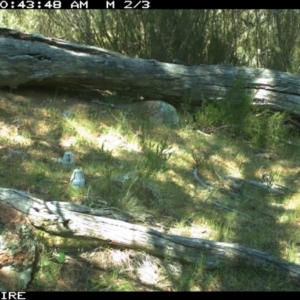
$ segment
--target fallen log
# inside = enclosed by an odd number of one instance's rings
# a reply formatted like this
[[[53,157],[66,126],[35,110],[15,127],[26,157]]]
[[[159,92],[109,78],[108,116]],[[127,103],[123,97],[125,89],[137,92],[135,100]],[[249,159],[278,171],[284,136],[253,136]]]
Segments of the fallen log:
[[[14,210],[16,214],[21,214],[36,228],[47,232],[51,234],[71,238],[82,238],[97,240],[103,243],[145,251],[154,255],[164,257],[168,257],[190,263],[201,263],[204,268],[213,268],[227,266],[243,266],[274,267],[289,276],[300,278],[300,266],[296,264],[285,261],[261,251],[249,248],[236,244],[232,244],[168,234],[163,233],[149,228],[114,219],[107,218],[100,216],[102,213],[80,205],[75,205],[70,203],[55,201],[45,201],[31,196],[27,193],[12,189],[0,188],[0,206],[6,208],[0,210],[0,221],[6,219],[10,209],[10,216]]]
[[[135,97],[142,96],[147,99],[157,99],[174,103],[186,100],[193,104],[199,104],[203,99],[212,100],[223,99],[228,89],[234,85],[238,73],[244,78],[246,91],[253,95],[253,104],[288,112],[300,116],[300,99],[299,76],[281,72],[264,69],[218,65],[203,65],[193,66],[175,63],[160,62],[153,59],[143,59],[130,57],[100,48],[81,45],[53,38],[47,38],[38,34],[28,34],[0,26],[0,88],[8,87],[13,88],[24,86],[57,86],[88,90],[108,90],[115,91],[121,94]]]

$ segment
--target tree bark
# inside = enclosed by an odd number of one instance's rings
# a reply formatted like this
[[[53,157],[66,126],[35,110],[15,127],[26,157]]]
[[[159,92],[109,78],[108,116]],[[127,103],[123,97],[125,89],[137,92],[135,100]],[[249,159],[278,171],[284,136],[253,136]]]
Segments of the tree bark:
[[[0,188],[0,203],[2,207],[8,207],[15,210],[17,214],[22,213],[26,218],[34,227],[52,234],[70,238],[85,238],[97,240],[113,245],[135,249],[142,250],[155,255],[163,257],[168,257],[190,263],[200,263],[206,268],[212,268],[226,266],[251,266],[256,265],[260,267],[273,267],[290,276],[300,278],[300,266],[280,259],[258,250],[248,248],[235,244],[223,243],[200,239],[162,233],[152,229],[118,220],[102,217],[104,211],[91,209],[87,207],[64,202],[52,201],[45,201],[31,196],[23,192],[11,189]],[[0,212],[0,221],[6,217],[1,215],[3,208]]]
[[[0,88],[6,87],[15,88],[22,86],[57,86],[86,89],[110,90],[135,97],[140,96],[147,98],[168,101],[174,103],[187,100],[194,104],[198,104],[204,99],[212,100],[218,98],[223,99],[227,90],[234,84],[237,74],[242,75],[246,83],[245,89],[253,95],[253,104],[267,106],[277,110],[285,111],[300,116],[300,99],[299,76],[286,73],[263,69],[217,65],[212,66],[208,65],[191,66],[187,65],[160,62],[153,59],[142,59],[125,56],[114,52],[99,48],[81,45],[61,40],[44,37],[38,34],[28,34],[6,28],[0,27]]]

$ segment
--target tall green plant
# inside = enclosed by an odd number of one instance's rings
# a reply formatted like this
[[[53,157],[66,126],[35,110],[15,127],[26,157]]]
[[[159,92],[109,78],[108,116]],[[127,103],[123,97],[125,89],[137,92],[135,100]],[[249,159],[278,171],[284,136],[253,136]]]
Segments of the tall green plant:
[[[215,127],[226,126],[229,131],[233,134],[242,133],[244,126],[247,126],[246,122],[252,110],[251,99],[250,95],[247,93],[246,89],[245,82],[241,74],[238,74],[234,83],[232,87],[228,88],[227,92],[224,99],[220,100],[215,100],[211,102],[204,101],[202,108],[198,111],[195,117],[196,122],[199,126],[210,127]]]
[[[171,155],[171,151],[170,151],[172,147],[168,144],[166,136],[165,138],[161,140],[157,143],[150,141],[143,140],[141,143],[143,153],[143,157],[138,166],[139,171],[143,174],[143,177],[147,178],[154,177],[158,173],[164,172],[168,169],[167,165],[167,161],[168,161]]]
[[[286,114],[282,112],[272,112],[267,109],[256,109],[252,104],[252,97],[247,93],[244,79],[239,73],[233,86],[229,88],[224,99],[222,100],[216,100],[212,102],[204,101],[201,109],[196,113],[195,118],[197,126],[205,129],[220,130],[225,131],[233,136],[249,140],[254,145],[262,148],[274,146],[284,139],[287,132],[284,122]]]
[[[287,133],[287,129],[284,125],[284,121],[286,116],[285,113],[280,112],[272,113],[267,110],[253,115],[248,120],[248,126],[244,129],[247,139],[251,141],[255,146],[262,148],[272,147],[278,145],[285,137]]]

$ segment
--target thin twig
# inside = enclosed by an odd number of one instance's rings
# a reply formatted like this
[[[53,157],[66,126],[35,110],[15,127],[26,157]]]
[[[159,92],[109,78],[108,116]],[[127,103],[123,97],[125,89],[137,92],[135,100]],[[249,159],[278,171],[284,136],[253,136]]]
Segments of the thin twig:
[[[197,170],[198,169],[194,169],[193,172],[194,177],[197,182],[201,185],[208,189],[212,190],[216,189],[215,188],[209,185],[208,185],[198,177]]]
[[[211,135],[199,130],[196,130],[198,133],[202,135],[207,137],[211,137],[213,135]]]
[[[226,206],[221,205],[219,201],[218,200],[214,202],[214,204],[220,207],[230,210],[243,215],[247,217],[248,217],[250,216],[246,214],[234,209],[230,208]]]

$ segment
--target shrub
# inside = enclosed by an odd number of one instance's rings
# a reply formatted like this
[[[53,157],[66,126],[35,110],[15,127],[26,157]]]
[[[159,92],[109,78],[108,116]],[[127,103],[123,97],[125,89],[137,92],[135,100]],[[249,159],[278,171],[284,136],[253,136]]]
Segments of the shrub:
[[[201,109],[196,113],[195,118],[197,125],[207,128],[224,126],[233,134],[241,133],[242,129],[246,124],[245,123],[252,111],[251,96],[246,92],[245,87],[245,82],[242,76],[239,74],[236,79],[232,87],[229,88],[226,94],[224,99],[218,100],[208,101],[204,100]]]
[[[276,144],[281,139],[286,135],[287,131],[284,125],[285,113],[279,112],[274,113],[268,109],[255,108],[252,104],[252,97],[247,91],[245,81],[239,73],[232,87],[228,89],[224,99],[211,101],[204,100],[202,106],[195,115],[195,121],[197,126],[210,131],[221,130],[231,134],[231,136],[248,140],[254,145],[259,147],[272,146]]]

